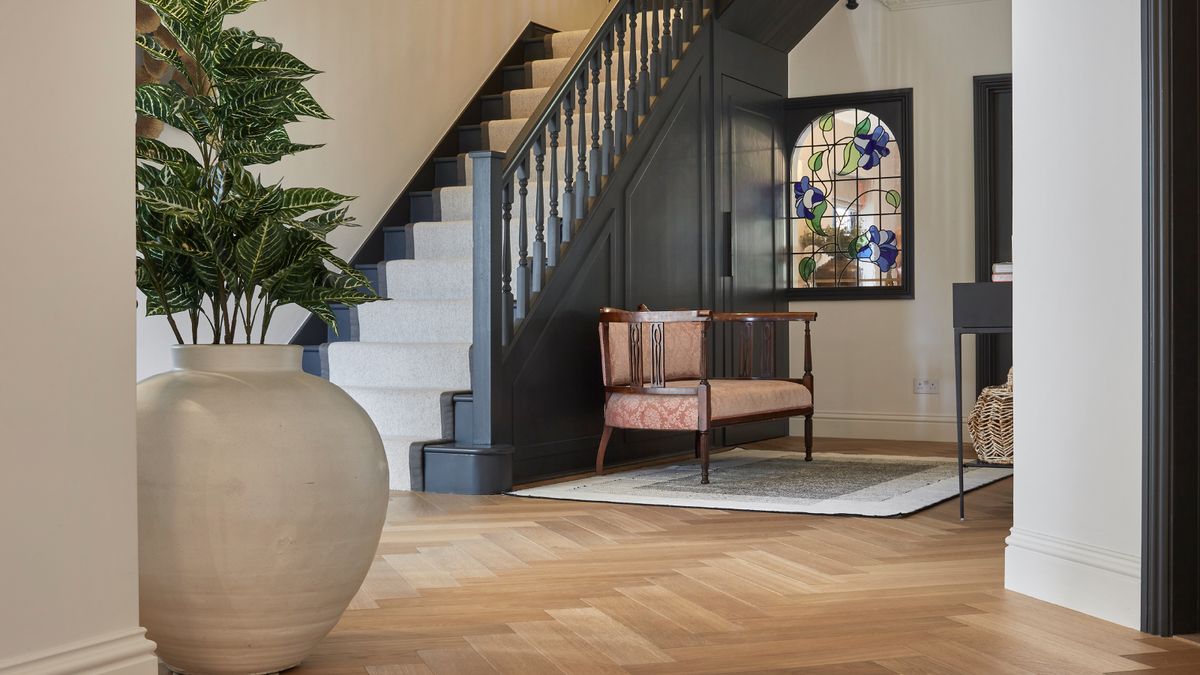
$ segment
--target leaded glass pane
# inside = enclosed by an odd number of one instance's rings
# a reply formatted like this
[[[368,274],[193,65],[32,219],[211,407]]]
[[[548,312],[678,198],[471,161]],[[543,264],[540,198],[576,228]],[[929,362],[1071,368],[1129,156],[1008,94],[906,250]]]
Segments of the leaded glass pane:
[[[878,116],[856,108],[841,108],[818,116],[802,129],[793,148],[790,166],[792,185],[792,279],[795,288],[848,287],[892,287],[902,285],[905,253],[901,249],[901,217],[905,208],[901,172],[901,142],[887,123]]]

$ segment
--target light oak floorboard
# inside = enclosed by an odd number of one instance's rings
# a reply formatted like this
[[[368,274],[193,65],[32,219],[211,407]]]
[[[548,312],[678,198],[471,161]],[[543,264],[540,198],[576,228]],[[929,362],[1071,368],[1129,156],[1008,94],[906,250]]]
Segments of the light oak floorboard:
[[[968,521],[959,522],[954,500],[904,518],[880,519],[757,513],[482,496],[393,493],[379,551],[366,580],[339,624],[294,673],[378,675],[508,673],[616,674],[621,673],[810,673],[822,675],[996,673],[1200,672],[1200,644],[1188,640],[1158,638],[1003,590],[1004,539],[1011,526],[1011,481],[1004,480],[968,494]],[[816,451],[953,457],[952,444],[817,439]],[[778,439],[749,446],[794,451],[801,448],[798,439]]]

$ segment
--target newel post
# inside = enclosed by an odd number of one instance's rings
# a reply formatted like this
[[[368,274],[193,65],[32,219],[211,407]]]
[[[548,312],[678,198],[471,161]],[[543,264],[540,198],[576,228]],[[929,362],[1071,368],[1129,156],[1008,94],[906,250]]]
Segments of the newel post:
[[[488,151],[476,151],[469,154],[472,167],[473,203],[473,324],[470,366],[471,370],[473,440],[476,445],[492,445],[497,406],[493,394],[499,372],[503,329],[503,280],[502,257],[504,227],[501,216],[503,193],[501,168],[504,154]]]

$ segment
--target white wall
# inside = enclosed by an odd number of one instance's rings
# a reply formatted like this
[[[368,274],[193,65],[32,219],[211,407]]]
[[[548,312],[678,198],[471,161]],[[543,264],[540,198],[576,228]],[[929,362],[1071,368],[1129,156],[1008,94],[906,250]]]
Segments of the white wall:
[[[0,250],[7,254],[0,275],[11,312],[0,355],[0,434],[0,672],[64,672],[157,673],[157,662],[138,622],[134,358],[133,231],[132,3],[127,0],[61,0],[57,2],[4,2],[0,2],[0,78],[5,96],[0,129],[0,203]]]
[[[792,310],[817,310],[821,316],[813,328],[816,389],[815,432],[820,436],[928,440],[954,440],[954,375],[951,318],[951,283],[974,280],[973,76],[1011,71],[1010,1],[996,0],[891,11],[876,0],[866,0],[853,12],[837,4],[789,55],[789,97],[797,97],[911,87],[914,95],[914,195],[907,197],[915,216],[916,270],[915,300],[795,302]],[[939,395],[914,395],[913,378],[930,377],[940,380]],[[802,363],[801,331],[792,331],[792,364],[797,373]],[[974,364],[973,340],[965,339],[964,363]],[[973,392],[973,367],[967,367],[964,391]]]
[[[358,0],[352,2],[321,0],[273,0],[255,6],[226,22],[278,38],[290,51],[324,73],[311,80],[312,93],[334,119],[330,121],[309,120],[288,127],[297,142],[324,142],[326,147],[290,158],[262,172],[270,179],[286,178],[288,185],[319,185],[359,197],[350,208],[363,227],[337,231],[329,237],[345,258],[353,254],[530,20],[558,30],[588,29],[608,4],[603,0]],[[168,346],[175,341],[164,318],[138,318],[138,380],[169,368]],[[308,314],[293,307],[276,313],[267,340],[286,343]]]
[[[1141,447],[1139,405],[1141,398],[1141,147],[1139,3],[1129,0],[1013,0],[1014,138],[1016,212],[1013,253],[1017,270],[1014,292],[1015,428],[1018,457],[1014,488],[1014,524],[1006,556],[1006,584],[1009,588],[1129,626],[1138,626],[1140,594]],[[1021,167],[1044,165],[1051,159],[1053,177]]]

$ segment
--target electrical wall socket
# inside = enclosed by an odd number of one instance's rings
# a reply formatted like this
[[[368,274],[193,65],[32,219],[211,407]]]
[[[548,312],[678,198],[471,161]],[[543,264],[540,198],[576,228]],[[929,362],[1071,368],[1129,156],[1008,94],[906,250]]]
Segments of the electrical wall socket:
[[[915,378],[913,382],[913,390],[915,394],[939,394],[939,380],[930,378]]]

